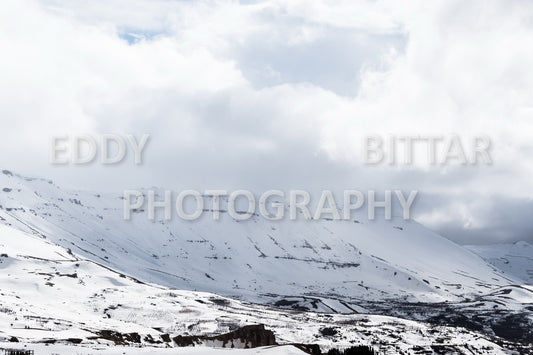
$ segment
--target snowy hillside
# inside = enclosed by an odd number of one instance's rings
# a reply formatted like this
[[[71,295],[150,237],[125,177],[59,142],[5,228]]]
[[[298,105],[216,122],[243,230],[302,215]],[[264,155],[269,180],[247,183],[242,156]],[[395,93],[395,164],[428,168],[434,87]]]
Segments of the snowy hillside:
[[[358,344],[371,345],[377,350],[389,353],[413,353],[445,351],[474,354],[505,354],[519,346],[500,339],[461,328],[433,325],[391,317],[358,314],[338,315],[275,309],[225,298],[209,293],[176,290],[143,283],[73,254],[38,237],[2,225],[0,229],[0,348],[36,349],[41,353],[96,353],[106,349],[111,353],[166,353],[165,348],[178,346],[188,336],[208,336],[227,333],[248,325],[264,324],[266,331],[272,331],[278,344],[317,344],[324,350],[333,347],[345,347]],[[292,347],[254,349],[254,354],[276,355],[281,354],[297,355],[303,352]],[[515,302],[531,302],[531,291],[525,290]],[[189,354],[220,353],[204,350],[181,350],[177,353]],[[225,346],[243,347],[247,339],[231,341]],[[198,340],[205,346],[212,346],[218,343]],[[235,352],[236,355],[251,355],[249,351]]]
[[[95,346],[80,345],[78,346],[41,344],[24,344],[24,346],[11,343],[0,343],[0,349],[12,349],[33,350],[35,354],[44,355],[91,355],[95,354],[118,355],[152,354],[193,355],[228,355],[228,349],[218,348],[192,348],[188,347],[178,348],[165,348],[141,347],[115,346],[111,347],[103,345]],[[306,353],[292,346],[281,346],[277,347],[267,347],[248,349],[232,349],[232,355],[305,355]]]
[[[466,248],[477,254],[496,267],[507,275],[524,280],[528,285],[533,285],[533,246],[526,242],[522,241],[511,244],[479,245],[466,246]]]
[[[100,330],[113,329],[125,334],[146,334],[147,339],[159,339],[161,331],[173,335],[221,334],[243,325],[263,323],[273,327],[278,339],[284,343],[318,343],[327,347],[341,340],[364,344],[389,342],[388,337],[400,332],[410,339],[392,339],[389,343],[423,344],[424,338],[412,333],[411,324],[424,328],[440,327],[435,336],[449,333],[449,338],[456,338],[459,327],[520,344],[533,344],[533,293],[520,278],[501,271],[474,253],[432,232],[415,222],[400,219],[368,221],[361,215],[349,221],[315,220],[311,221],[271,221],[255,216],[246,221],[236,221],[221,209],[221,220],[213,221],[209,216],[191,223],[180,219],[149,221],[143,209],[138,209],[130,221],[123,220],[123,199],[121,195],[62,189],[50,181],[23,177],[4,170],[0,175],[0,224],[2,228],[3,270],[2,303],[10,336],[28,340],[47,337],[57,339],[89,339],[102,336]],[[339,327],[339,338],[315,338],[321,327],[334,327],[339,324],[351,325]],[[371,331],[350,327],[354,323],[372,325]],[[241,301],[218,301],[222,296]],[[392,327],[383,326],[391,316]],[[313,331],[301,333],[302,326]]]
[[[25,178],[4,170],[0,178],[0,223],[47,239],[82,256],[145,281],[182,289],[207,291],[251,301],[270,303],[279,301],[279,296],[296,296],[319,297],[324,301],[313,305],[316,310],[350,312],[358,308],[348,307],[346,303],[358,304],[360,300],[378,300],[388,299],[418,302],[460,301],[511,284],[521,284],[521,280],[502,273],[473,253],[430,231],[415,222],[401,219],[368,221],[361,216],[349,221],[318,220],[314,221],[269,221],[256,216],[246,221],[236,221],[223,212],[220,221],[213,221],[209,216],[191,223],[180,219],[149,221],[144,210],[137,211],[130,222],[123,219],[123,200],[120,194],[115,195],[65,190],[46,180]]]

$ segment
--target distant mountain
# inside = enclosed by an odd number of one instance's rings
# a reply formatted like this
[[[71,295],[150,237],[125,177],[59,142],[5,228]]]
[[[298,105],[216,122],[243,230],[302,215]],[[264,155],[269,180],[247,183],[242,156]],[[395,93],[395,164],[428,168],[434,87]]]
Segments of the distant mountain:
[[[220,221],[212,221],[207,206],[206,217],[190,223],[179,219],[149,221],[143,207],[136,210],[131,221],[123,220],[123,197],[118,194],[65,190],[48,180],[24,177],[5,170],[0,175],[0,319],[0,349],[3,334],[29,341],[52,339],[60,341],[107,342],[152,345],[178,345],[185,340],[169,341],[167,336],[206,336],[222,334],[248,324],[266,324],[283,343],[320,344],[324,349],[337,344],[375,344],[379,349],[393,353],[424,351],[466,352],[465,343],[473,353],[499,353],[512,348],[527,354],[533,342],[533,287],[524,285],[521,274],[512,275],[487,262],[470,250],[453,243],[415,222],[398,219],[369,221],[361,214],[348,221],[317,220],[309,221],[269,221],[257,215],[246,221],[233,220],[222,208]]]
[[[521,241],[516,243],[508,244],[482,245],[472,245],[465,247],[480,256],[488,262],[504,272],[505,274],[518,279],[524,280],[526,284],[533,285],[533,246],[527,242]]]
[[[213,221],[208,214],[197,221],[189,222],[180,219],[149,221],[145,210],[139,209],[130,222],[123,219],[123,196],[103,193],[65,190],[48,180],[23,177],[4,170],[0,175],[0,223],[46,239],[94,261],[144,281],[182,289],[205,291],[256,302],[279,302],[283,296],[319,297],[321,301],[309,305],[316,310],[346,312],[357,311],[361,301],[401,300],[405,302],[431,302],[460,301],[511,284],[521,284],[520,280],[512,275],[505,274],[468,250],[434,233],[415,222],[401,219],[368,221],[362,214],[349,221],[316,220],[312,221],[269,221],[257,215],[246,221],[236,221],[222,210],[220,221]]]

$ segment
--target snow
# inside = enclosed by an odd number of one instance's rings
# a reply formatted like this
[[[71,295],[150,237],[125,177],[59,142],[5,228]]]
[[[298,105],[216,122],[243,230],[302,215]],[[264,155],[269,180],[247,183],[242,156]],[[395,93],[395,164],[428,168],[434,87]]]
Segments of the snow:
[[[507,352],[488,337],[460,328],[437,326],[386,316],[355,314],[350,315],[287,311],[225,298],[211,293],[169,289],[161,286],[143,283],[75,255],[59,260],[56,255],[68,255],[66,251],[44,240],[5,226],[0,231],[2,243],[0,253],[10,249],[11,256],[0,258],[0,305],[0,341],[6,342],[14,336],[22,343],[10,343],[9,347],[18,348],[24,345],[39,352],[82,353],[87,347],[87,354],[102,350],[108,353],[168,352],[164,348],[176,346],[172,343],[163,342],[160,335],[208,335],[225,333],[236,327],[254,324],[264,324],[275,333],[277,341],[282,344],[300,343],[320,345],[325,350],[332,347],[345,347],[356,344],[373,344],[380,349],[391,351],[407,351],[415,345],[428,347],[435,344],[463,347],[467,344],[474,349],[491,348],[495,354]],[[117,347],[110,341],[97,336],[99,331],[109,329],[123,333],[139,333],[142,339],[140,344],[131,344],[129,348]],[[297,350],[290,347],[251,350],[242,354],[254,351],[276,354],[296,354]],[[320,336],[320,330],[326,327],[339,329],[336,336]],[[72,338],[80,339],[81,345],[69,344]],[[57,344],[43,345],[38,342],[55,340]],[[192,352],[211,352],[211,349],[201,348]],[[159,341],[155,344],[147,340],[147,336]],[[36,259],[30,249],[42,257]]]
[[[526,242],[522,241],[516,243],[508,244],[482,245],[471,245],[465,247],[480,256],[506,274],[522,280],[529,285],[533,285],[533,246]]]
[[[528,330],[532,323],[533,289],[525,285],[520,273],[503,272],[468,249],[453,243],[415,222],[400,219],[368,221],[361,214],[350,221],[267,221],[259,217],[237,222],[223,212],[219,222],[206,218],[191,223],[178,219],[149,221],[143,211],[136,212],[131,221],[123,221],[121,195],[64,190],[47,180],[27,178],[3,172],[0,176],[0,309],[0,343],[15,337],[22,343],[3,343],[13,347],[27,346],[45,353],[97,353],[102,351],[114,353],[173,352],[177,343],[164,341],[163,335],[199,336],[221,334],[246,325],[263,324],[274,333],[279,344],[319,344],[323,350],[360,344],[370,345],[386,353],[412,352],[420,347],[431,352],[431,346],[447,346],[456,351],[507,353],[514,345],[492,335],[488,322],[495,317],[518,316]],[[441,310],[462,315],[474,314],[487,323],[484,334],[462,328],[425,321],[442,316]],[[101,336],[103,330],[140,334],[141,341],[123,347]],[[294,354],[300,350],[287,346],[242,351]],[[507,252],[521,262],[513,270],[527,269],[531,264],[515,249]],[[178,349],[179,352],[208,352],[227,351],[201,347],[196,349]],[[325,328],[336,328],[335,336],[324,336],[320,331]],[[42,341],[56,341],[45,346]],[[71,344],[77,338],[82,344]]]
[[[46,180],[25,178],[17,175],[0,174],[0,185],[11,190],[0,194],[0,222],[31,234],[42,237],[89,259],[144,281],[181,289],[206,291],[254,302],[269,302],[269,298],[261,295],[311,296],[329,300],[325,309],[351,313],[351,309],[334,300],[346,301],[357,306],[359,300],[384,300],[401,298],[411,302],[430,302],[459,301],[478,293],[481,284],[487,290],[523,282],[518,278],[501,272],[470,251],[432,232],[415,222],[401,219],[368,221],[364,215],[355,216],[352,221],[315,220],[311,221],[269,221],[257,216],[247,221],[236,221],[222,211],[220,221],[213,221],[209,216],[190,223],[179,219],[148,221],[147,211],[137,211],[130,222],[123,219],[123,201],[120,195],[65,190]]]
[[[67,355],[81,355],[104,354],[112,355],[133,354],[165,354],[188,355],[223,355],[231,353],[231,355],[302,355],[307,354],[293,346],[262,347],[251,349],[237,349],[198,347],[170,348],[151,348],[116,346],[111,347],[107,346],[95,346],[91,347],[85,346],[71,346],[55,344],[51,345],[26,343],[22,344],[4,343],[0,342],[0,349],[12,349],[33,350],[36,354],[43,355],[54,355],[58,354]]]

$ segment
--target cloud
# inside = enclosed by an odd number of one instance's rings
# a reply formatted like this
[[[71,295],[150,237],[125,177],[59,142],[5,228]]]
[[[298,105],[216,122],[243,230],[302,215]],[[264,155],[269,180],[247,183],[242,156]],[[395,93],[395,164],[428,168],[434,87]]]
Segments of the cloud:
[[[2,166],[25,174],[52,177],[61,185],[111,191],[155,185],[177,188],[251,188],[259,191],[272,188],[345,189],[416,189],[420,191],[415,218],[458,242],[476,243],[525,239],[533,241],[533,229],[527,218],[533,191],[533,146],[529,132],[533,132],[533,73],[529,68],[533,58],[532,5],[524,2],[411,2],[408,6],[391,1],[258,1],[245,2],[117,1],[85,2],[37,1],[4,1],[0,6],[0,107],[2,138]],[[363,166],[361,142],[365,135],[440,135],[457,134],[464,139],[483,133],[492,137],[494,166]],[[142,168],[126,162],[117,166],[54,167],[48,163],[48,141],[52,135],[87,133],[152,134]]]

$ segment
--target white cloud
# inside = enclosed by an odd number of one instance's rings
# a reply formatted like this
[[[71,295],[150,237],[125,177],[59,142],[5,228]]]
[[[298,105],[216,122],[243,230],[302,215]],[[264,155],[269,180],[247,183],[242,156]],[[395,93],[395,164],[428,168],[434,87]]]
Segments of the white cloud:
[[[523,199],[533,197],[532,120],[533,109],[532,26],[533,5],[523,2],[409,2],[409,6],[392,1],[306,1],[224,2],[120,1],[83,2],[40,1],[5,1],[0,4],[0,127],[4,133],[0,146],[5,167],[28,174],[54,177],[60,183],[115,190],[151,184],[206,188],[238,185],[260,189],[306,187],[399,188],[420,190],[420,219],[458,239],[468,240],[467,230],[489,228],[492,215],[529,205]],[[466,138],[483,132],[493,137],[495,166],[433,168],[428,166],[367,168],[361,165],[361,136],[372,134],[459,134]],[[143,169],[126,164],[108,169],[99,166],[52,168],[48,163],[48,140],[51,135],[83,132],[152,133]],[[530,228],[518,228],[515,221],[507,227],[522,238]],[[498,220],[498,238],[513,239],[512,234],[499,232],[507,224]],[[505,195],[505,204],[492,203],[488,213],[482,201],[501,201]]]

